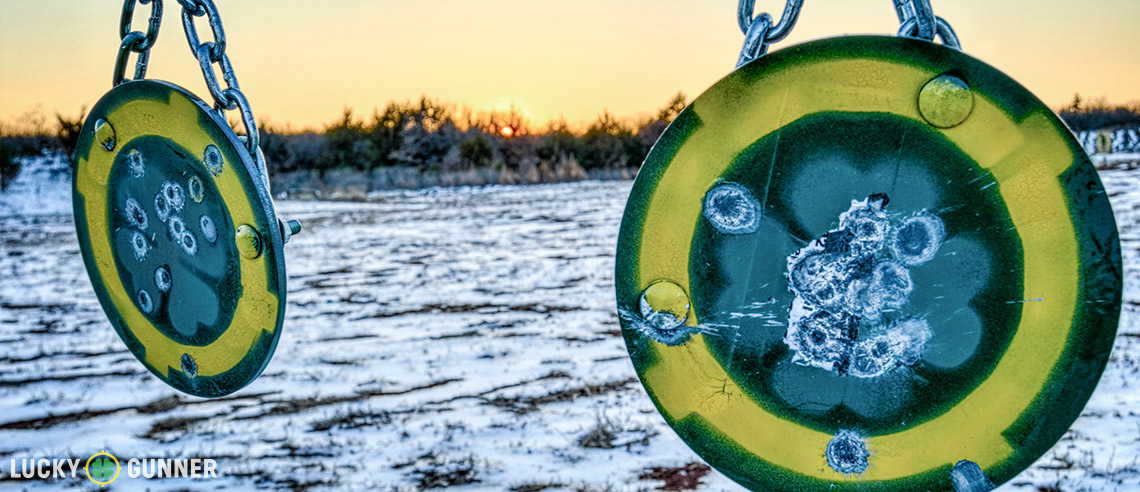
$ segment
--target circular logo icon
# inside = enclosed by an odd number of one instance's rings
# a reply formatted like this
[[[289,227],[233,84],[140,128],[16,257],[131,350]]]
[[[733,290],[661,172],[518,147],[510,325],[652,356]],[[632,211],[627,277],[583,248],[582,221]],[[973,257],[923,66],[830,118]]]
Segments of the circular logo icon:
[[[89,457],[85,465],[84,470],[88,478],[93,482],[103,487],[113,482],[117,477],[121,468],[117,458],[104,450],[103,450]]]

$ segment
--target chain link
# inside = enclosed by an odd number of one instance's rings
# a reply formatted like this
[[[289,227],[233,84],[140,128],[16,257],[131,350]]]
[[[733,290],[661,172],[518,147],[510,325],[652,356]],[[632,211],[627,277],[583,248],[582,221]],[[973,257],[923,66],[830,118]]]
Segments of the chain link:
[[[761,13],[753,17],[755,0],[740,0],[738,6],[738,23],[745,36],[745,42],[737,63],[737,68],[765,54],[769,44],[782,40],[789,34],[801,11],[803,0],[786,0],[784,11],[778,23],[773,25],[773,17],[767,13]]]
[[[197,55],[198,48],[203,44],[210,47],[210,62],[219,62],[224,54],[226,46],[226,39],[220,16],[217,11],[216,7],[211,0],[178,0],[183,9],[182,14],[182,20],[188,43],[193,54]],[[204,43],[200,42],[194,18],[205,16],[211,30],[214,40]]]
[[[893,0],[900,25],[905,28],[900,30],[899,34],[928,40],[933,39],[936,33],[936,20],[929,0]],[[903,34],[904,30],[908,33]]]
[[[207,86],[215,102],[215,108],[224,120],[225,110],[239,110],[246,135],[245,143],[250,153],[256,155],[260,138],[258,129],[247,99],[240,89],[236,74],[226,52],[226,39],[220,16],[212,0],[177,0],[182,7],[182,19],[186,37],[192,52],[199,63]],[[201,42],[193,19],[205,16],[211,29],[213,40]],[[220,66],[224,88],[220,85],[215,70],[215,64]]]
[[[936,36],[941,39],[944,44],[957,50],[961,50],[960,42],[954,30],[946,20],[934,14],[929,0],[894,0],[895,7],[900,23],[899,36],[911,37],[933,41]]]
[[[803,0],[787,0],[784,11],[779,23],[771,29],[768,35],[765,39],[768,43],[777,42],[781,40],[789,34],[797,19],[803,4]],[[754,0],[740,0],[738,7],[738,23],[743,33],[747,34],[752,23],[756,20],[752,17],[754,13]],[[762,13],[755,18],[766,17],[770,20],[772,19],[768,13]]]
[[[187,40],[193,54],[198,61],[208,88],[215,101],[214,108],[225,121],[225,110],[239,110],[246,135],[244,141],[251,154],[257,155],[260,139],[259,131],[247,99],[240,90],[236,74],[225,51],[226,41],[221,19],[212,0],[176,0],[182,7],[182,20]],[[138,53],[134,80],[142,80],[145,76],[151,48],[156,44],[160,28],[163,9],[163,0],[125,0],[120,21],[120,31],[121,44],[117,55],[113,79],[113,87],[125,81],[125,71],[131,52]],[[147,32],[131,30],[136,4],[152,5]],[[212,41],[201,42],[193,18],[203,16],[207,18],[213,37]],[[214,69],[215,63],[220,66],[225,87],[220,85]]]
[[[803,0],[786,0],[784,11],[778,23],[774,23],[772,16],[767,13],[761,13],[753,17],[755,0],[738,0],[738,24],[746,38],[737,64],[738,68],[766,54],[769,45],[785,38],[790,32],[796,22],[802,8]],[[893,0],[900,23],[899,36],[919,38],[932,41],[938,36],[946,46],[961,50],[960,42],[952,27],[945,19],[935,16],[929,0]]]
[[[121,15],[119,31],[121,42],[116,61],[113,77],[113,86],[117,86],[125,80],[126,67],[131,52],[138,53],[134,78],[136,80],[145,78],[151,48],[156,44],[160,28],[163,8],[162,0],[125,0]],[[151,5],[148,27],[146,32],[132,30],[133,17],[136,4]]]

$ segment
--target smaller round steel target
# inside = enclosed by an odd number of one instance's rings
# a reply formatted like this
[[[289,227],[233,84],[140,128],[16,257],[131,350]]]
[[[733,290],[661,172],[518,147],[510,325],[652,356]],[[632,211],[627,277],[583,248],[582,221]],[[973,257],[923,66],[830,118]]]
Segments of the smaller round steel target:
[[[616,263],[617,301],[627,348],[643,384],[665,419],[703,459],[733,479],[754,490],[951,490],[1008,481],[1049,449],[1077,418],[1106,365],[1118,321],[1122,287],[1120,245],[1111,209],[1093,165],[1067,129],[1048,108],[1008,77],[961,52],[921,40],[886,37],[845,37],[801,44],[758,58],[714,85],[676,118],[651,151],[632,188],[620,231]]]
[[[119,84],[96,104],[82,130],[73,166],[73,203],[76,228],[86,268],[104,311],[129,350],[155,375],[177,389],[197,396],[214,397],[228,394],[248,384],[260,374],[273,354],[284,318],[286,285],[282,234],[263,175],[245,146],[209,106],[184,89],[165,82],[141,80]]]

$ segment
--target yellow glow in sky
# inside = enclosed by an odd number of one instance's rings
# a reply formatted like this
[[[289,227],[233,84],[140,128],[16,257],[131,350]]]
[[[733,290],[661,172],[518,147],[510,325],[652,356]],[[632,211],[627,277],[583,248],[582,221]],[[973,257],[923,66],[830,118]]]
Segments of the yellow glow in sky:
[[[337,119],[346,105],[364,116],[391,100],[416,99],[422,94],[482,111],[510,104],[524,109],[538,126],[563,116],[572,123],[589,122],[604,110],[625,117],[652,113],[679,90],[694,98],[732,70],[744,38],[736,24],[736,0],[581,0],[569,3],[540,0],[321,0],[217,0],[228,40],[228,53],[257,118],[280,124],[318,128]],[[1077,91],[1085,97],[1105,96],[1114,103],[1140,98],[1140,0],[1063,1],[1059,0],[933,0],[934,11],[954,25],[966,52],[1011,75],[1053,108],[1066,104]],[[48,113],[76,114],[81,106],[89,108],[110,88],[122,1],[113,0],[3,0],[0,4],[0,120],[9,121],[38,106]],[[851,33],[894,34],[898,24],[889,0],[808,0],[790,37],[774,46],[774,50],[807,40]],[[171,81],[209,99],[199,68],[184,37],[178,2],[166,0],[161,35],[152,53],[148,77]],[[783,1],[757,0],[757,10],[782,12]],[[135,28],[143,28],[150,6],[136,8]]]

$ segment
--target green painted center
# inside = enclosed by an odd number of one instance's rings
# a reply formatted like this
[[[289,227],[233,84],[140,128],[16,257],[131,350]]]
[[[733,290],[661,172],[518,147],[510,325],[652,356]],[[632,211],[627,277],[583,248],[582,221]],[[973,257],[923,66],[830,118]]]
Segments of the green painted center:
[[[214,342],[230,324],[241,290],[240,268],[233,235],[234,227],[212,177],[204,172],[195,155],[168,139],[156,136],[147,136],[131,140],[117,155],[112,168],[108,190],[113,257],[125,290],[131,295],[136,307],[166,336],[179,344],[203,346]]]
[[[750,193],[759,217],[753,232],[726,229],[718,211],[704,210],[694,233],[690,271],[693,306],[711,349],[734,380],[769,412],[827,433],[853,428],[874,436],[906,428],[939,415],[968,395],[993,370],[1017,328],[1021,308],[1023,272],[1020,243],[992,175],[927,125],[890,114],[824,113],[805,117],[754,143],[740,154],[709,193],[741,187]],[[847,290],[852,281],[902,284],[896,276],[908,274],[912,287],[907,295],[867,315],[836,314],[845,321],[829,335],[855,345],[924,320],[926,338],[919,357],[874,373],[856,370],[844,356],[830,369],[803,363],[785,340],[796,295],[788,287],[789,258],[815,242],[816,247],[872,248],[856,239],[842,239],[841,215],[876,197],[885,197],[884,242],[845,266],[851,274],[822,283],[819,288]],[[945,236],[936,251],[918,261],[922,249],[913,242],[925,231],[913,224],[915,217],[930,217],[944,225]],[[830,313],[856,312],[860,309],[837,292]],[[828,337],[815,332],[804,342],[821,345]],[[706,199],[705,209],[716,202]]]

